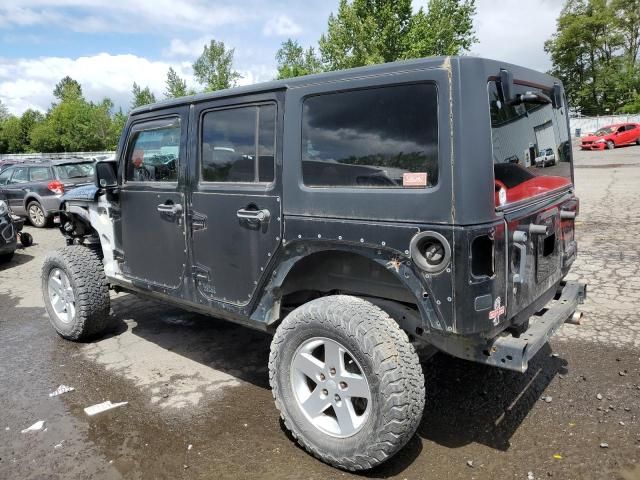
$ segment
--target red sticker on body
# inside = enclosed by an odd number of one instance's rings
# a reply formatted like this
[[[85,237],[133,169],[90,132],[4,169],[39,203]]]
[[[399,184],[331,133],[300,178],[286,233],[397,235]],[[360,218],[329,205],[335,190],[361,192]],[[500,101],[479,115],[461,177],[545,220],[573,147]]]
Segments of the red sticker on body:
[[[427,172],[407,172],[403,174],[403,187],[426,187],[427,183]]]

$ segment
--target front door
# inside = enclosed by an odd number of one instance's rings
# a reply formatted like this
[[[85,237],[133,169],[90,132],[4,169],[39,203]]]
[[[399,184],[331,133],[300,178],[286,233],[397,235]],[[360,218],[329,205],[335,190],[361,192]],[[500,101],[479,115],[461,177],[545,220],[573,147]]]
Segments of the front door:
[[[185,218],[186,207],[183,174],[186,157],[188,106],[161,112],[162,116],[136,121],[131,125],[121,164],[122,186],[120,195],[121,217],[121,248],[124,254],[124,275],[149,287],[155,285],[165,293],[172,294],[181,286],[184,275],[186,259]]]
[[[194,117],[198,119],[196,155],[192,178],[191,219],[193,267],[198,300],[217,301],[240,306],[249,302],[267,270],[267,266],[280,243],[281,233],[281,207],[280,186],[276,172],[276,141],[279,111],[275,95],[258,95],[249,104],[230,105],[224,101],[211,102],[197,107]]]

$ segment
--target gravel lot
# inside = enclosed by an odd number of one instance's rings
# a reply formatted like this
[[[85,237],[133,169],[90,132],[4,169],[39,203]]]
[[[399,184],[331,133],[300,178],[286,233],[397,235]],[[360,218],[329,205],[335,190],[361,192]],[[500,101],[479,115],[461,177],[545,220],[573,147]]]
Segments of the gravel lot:
[[[267,362],[270,338],[258,332],[122,294],[112,296],[114,312],[123,321],[115,334],[94,343],[76,344],[60,340],[48,324],[41,297],[39,272],[45,252],[63,245],[59,231],[27,228],[34,236],[37,245],[18,252],[10,265],[0,268],[0,479],[37,478],[241,478],[318,479],[351,478],[350,474],[327,467],[297,448],[283,430],[268,387]],[[423,365],[427,381],[427,403],[419,432],[395,459],[363,476],[376,478],[431,479],[557,478],[562,479],[640,479],[640,261],[640,147],[627,147],[608,152],[576,152],[576,179],[582,207],[577,229],[580,255],[571,275],[589,283],[589,299],[584,306],[585,320],[582,326],[565,325],[549,345],[545,346],[524,375],[494,369],[438,355]],[[95,417],[87,417],[82,408],[107,400],[129,404]],[[47,394],[63,383],[77,390],[51,399]],[[38,420],[46,420],[46,431],[20,433]]]

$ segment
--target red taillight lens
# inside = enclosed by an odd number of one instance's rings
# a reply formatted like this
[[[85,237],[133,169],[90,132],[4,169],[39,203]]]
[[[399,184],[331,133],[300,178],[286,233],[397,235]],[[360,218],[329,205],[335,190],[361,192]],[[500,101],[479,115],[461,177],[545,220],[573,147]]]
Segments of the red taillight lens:
[[[48,183],[47,188],[52,192],[56,194],[63,194],[64,192],[64,186],[60,181],[56,180],[55,180]]]

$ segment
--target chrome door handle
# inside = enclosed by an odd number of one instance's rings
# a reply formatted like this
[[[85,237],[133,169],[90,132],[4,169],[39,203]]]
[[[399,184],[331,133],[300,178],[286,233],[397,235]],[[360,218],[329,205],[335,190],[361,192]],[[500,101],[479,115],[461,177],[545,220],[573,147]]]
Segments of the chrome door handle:
[[[237,217],[240,219],[256,222],[264,223],[269,221],[270,216],[270,212],[266,209],[258,210],[253,210],[241,209],[237,211]]]
[[[182,213],[182,206],[179,204],[161,204],[157,206],[157,211],[163,214],[170,216],[174,216],[178,215]]]

